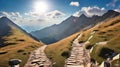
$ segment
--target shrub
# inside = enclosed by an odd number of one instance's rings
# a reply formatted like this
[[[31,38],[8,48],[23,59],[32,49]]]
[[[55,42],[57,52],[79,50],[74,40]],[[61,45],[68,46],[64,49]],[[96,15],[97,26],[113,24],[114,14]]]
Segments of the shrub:
[[[97,32],[98,31],[100,30],[93,30]]]
[[[69,51],[65,51],[60,55],[66,58],[69,58],[70,54],[70,52]]]
[[[84,43],[86,41],[81,41],[78,43]]]
[[[107,33],[105,32],[100,32],[97,34],[102,34],[100,35]]]
[[[108,32],[112,32],[114,30],[108,30]]]
[[[20,53],[25,51],[21,49],[16,52]]]
[[[9,52],[3,51],[5,52],[0,52],[0,55],[8,53]]]
[[[26,40],[23,39],[20,39],[16,41],[21,41],[21,42]]]
[[[7,46],[8,45],[14,45],[18,43],[6,43],[5,45]]]
[[[26,55],[28,53],[23,53],[23,55]]]

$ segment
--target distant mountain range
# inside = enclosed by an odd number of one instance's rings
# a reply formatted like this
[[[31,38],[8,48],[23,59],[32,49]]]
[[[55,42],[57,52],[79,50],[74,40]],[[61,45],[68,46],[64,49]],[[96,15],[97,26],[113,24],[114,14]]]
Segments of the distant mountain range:
[[[61,23],[57,25],[56,24],[49,27],[45,28],[44,29],[31,32],[32,35],[39,40],[40,40],[45,43],[48,44],[50,44],[58,41],[75,33],[81,30],[81,29],[85,29],[84,28],[93,26],[98,23],[105,20],[115,17],[119,15],[120,15],[120,13],[112,10],[109,10],[109,11],[104,14],[105,15],[99,16],[95,15],[91,17],[88,17],[83,14],[79,17],[70,16],[70,17],[65,20]]]

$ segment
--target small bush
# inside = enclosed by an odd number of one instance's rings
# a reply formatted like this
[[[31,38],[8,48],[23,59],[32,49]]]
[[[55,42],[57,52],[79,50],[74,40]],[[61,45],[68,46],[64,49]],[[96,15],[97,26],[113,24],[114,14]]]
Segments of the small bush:
[[[112,57],[113,57],[113,53],[116,53],[112,50],[107,48],[102,48],[102,49],[99,54],[99,56],[105,59]]]
[[[107,33],[105,32],[100,32],[97,34],[102,34],[100,35]]]
[[[117,20],[115,21],[108,26],[110,26],[114,25],[120,22],[120,20]]]
[[[108,39],[104,39],[104,41],[108,41]]]
[[[27,55],[27,53],[23,53],[23,55]]]
[[[91,49],[92,47],[92,45],[88,45],[87,44],[86,49]]]
[[[98,31],[100,30],[93,30],[97,32]]]
[[[7,43],[4,45],[14,45],[18,43],[16,43]]]
[[[6,52],[0,52],[0,55],[8,53],[9,52],[4,51]]]
[[[24,50],[19,50],[16,52],[20,53],[25,51]]]
[[[108,30],[108,32],[112,32],[114,30]]]
[[[78,43],[84,43],[86,41],[81,41]]]
[[[28,54],[31,54],[31,52],[28,52]]]
[[[23,39],[20,39],[16,41],[21,41],[21,42],[26,40]]]
[[[69,51],[65,51],[60,55],[66,58],[69,58],[70,54],[70,52]]]

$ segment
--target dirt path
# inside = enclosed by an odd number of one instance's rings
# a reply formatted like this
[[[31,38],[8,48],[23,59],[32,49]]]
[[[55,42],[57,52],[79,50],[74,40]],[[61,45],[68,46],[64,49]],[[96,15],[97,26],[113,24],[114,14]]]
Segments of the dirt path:
[[[44,51],[47,46],[48,45],[45,45],[32,52],[27,63],[24,67],[52,67],[52,63],[51,62],[47,57]]]
[[[79,43],[78,39],[83,35],[81,34],[73,41],[72,48],[71,55],[65,62],[65,67],[90,67],[90,58],[89,51],[85,49],[84,44],[84,43],[79,44]]]

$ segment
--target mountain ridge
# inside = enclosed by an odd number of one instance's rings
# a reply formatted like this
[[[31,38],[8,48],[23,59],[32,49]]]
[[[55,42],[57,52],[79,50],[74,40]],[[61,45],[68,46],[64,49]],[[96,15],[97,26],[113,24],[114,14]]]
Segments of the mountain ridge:
[[[107,58],[115,57],[117,53],[117,59],[112,59],[111,65],[113,65],[110,67],[116,67],[116,64],[120,64],[118,54],[119,56],[120,50],[120,36],[119,38],[120,34],[119,35],[120,31],[120,14],[119,16],[109,19],[110,20],[103,21],[90,28],[85,30],[81,30],[78,32],[72,35],[57,42],[52,44],[48,45],[47,49],[45,50],[46,54],[48,57],[49,58],[54,62],[56,62],[55,67],[62,67],[66,64],[64,62],[66,61],[66,57],[69,56],[70,56],[71,52],[70,54],[72,47],[73,49],[72,44],[73,42],[78,35],[82,34],[82,36],[78,39],[79,43],[84,43],[86,49],[90,51],[90,58],[94,60],[95,60],[95,63],[97,60],[97,63],[101,64],[102,62],[107,60]],[[64,56],[61,54],[66,53],[66,56]]]
[[[8,35],[9,35],[9,34],[11,31],[11,27],[13,26],[19,29],[29,36],[30,37],[36,40],[36,41],[40,41],[38,40],[30,34],[26,32],[26,31],[16,24],[12,22],[9,18],[5,17],[1,17],[0,20],[0,26],[1,24],[0,29],[0,37],[2,37]],[[0,43],[2,43],[4,41],[0,39]],[[2,46],[1,44],[0,46]]]
[[[36,30],[38,31],[31,32],[32,35],[43,42],[47,44],[50,44],[58,41],[77,32],[80,30],[81,30],[86,27],[89,26],[93,26],[99,22],[112,18],[116,16],[120,15],[120,13],[112,10],[110,10],[104,14],[102,15],[104,16],[98,16],[88,17],[83,14],[79,17],[77,17],[71,16],[62,22],[60,24],[48,27],[41,30]]]
[[[27,61],[29,57],[29,55],[31,52],[32,51],[43,45],[43,43],[41,42],[39,42],[34,39],[27,33],[21,28],[9,19],[7,17],[3,17],[1,18],[0,19],[0,26],[1,24],[0,29],[0,58],[4,58],[5,59],[1,59],[0,63],[0,67],[9,67],[8,61],[11,59],[18,59],[22,60],[21,67],[24,67],[24,65]]]

